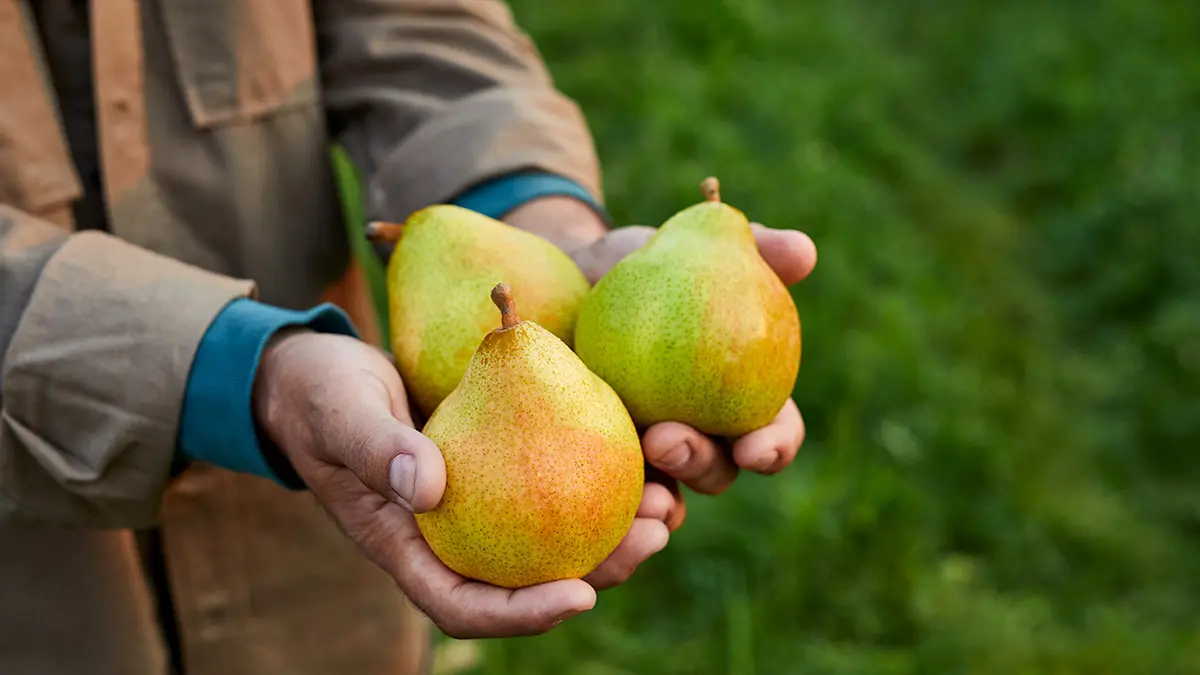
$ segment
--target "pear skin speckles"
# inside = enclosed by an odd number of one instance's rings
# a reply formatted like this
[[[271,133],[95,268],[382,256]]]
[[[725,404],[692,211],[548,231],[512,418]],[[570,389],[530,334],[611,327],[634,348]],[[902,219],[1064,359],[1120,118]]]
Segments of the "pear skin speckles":
[[[801,358],[801,330],[798,312],[787,289],[758,253],[748,221],[740,211],[716,201],[706,201],[683,210],[667,221],[647,244],[614,266],[586,296],[577,321],[574,348],[583,362],[616,390],[640,429],[661,421],[680,421],[711,435],[736,437],[767,425],[783,406],[795,383]]]
[[[441,449],[447,465],[447,486],[442,501],[434,511],[417,515],[417,524],[439,559],[461,575],[512,589],[554,580],[586,576],[615,549],[632,524],[641,496],[645,469],[637,430],[613,389],[589,371],[561,340],[528,319],[511,328],[489,332],[476,352],[458,388],[439,406],[423,430]]]

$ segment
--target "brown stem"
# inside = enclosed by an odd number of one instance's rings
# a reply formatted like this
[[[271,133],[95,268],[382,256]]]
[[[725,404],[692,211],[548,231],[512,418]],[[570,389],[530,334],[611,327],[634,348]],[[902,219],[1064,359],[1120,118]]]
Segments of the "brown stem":
[[[718,179],[714,177],[708,177],[701,182],[701,190],[705,200],[711,202],[721,202],[719,189],[720,185]]]
[[[491,298],[493,302],[500,310],[502,317],[502,327],[509,330],[519,324],[521,320],[517,314],[512,290],[508,283],[501,282],[492,289],[491,294]]]
[[[379,221],[372,221],[367,224],[365,230],[365,235],[369,240],[380,243],[395,243],[400,239],[404,226],[401,224]]]

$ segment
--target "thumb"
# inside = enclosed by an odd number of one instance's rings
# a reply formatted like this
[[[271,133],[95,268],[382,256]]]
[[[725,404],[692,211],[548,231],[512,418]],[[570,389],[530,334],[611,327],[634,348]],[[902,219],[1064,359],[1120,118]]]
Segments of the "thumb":
[[[572,252],[571,256],[578,266],[584,273],[590,283],[594,284],[618,262],[626,256],[644,245],[657,230],[651,227],[630,225],[613,230],[600,239],[585,247]]]
[[[412,512],[419,513],[431,510],[440,502],[445,488],[446,470],[442,454],[434,442],[411,426],[402,422],[383,409],[369,418],[357,420],[349,427],[350,437],[343,448],[343,463],[366,485],[385,498]]]

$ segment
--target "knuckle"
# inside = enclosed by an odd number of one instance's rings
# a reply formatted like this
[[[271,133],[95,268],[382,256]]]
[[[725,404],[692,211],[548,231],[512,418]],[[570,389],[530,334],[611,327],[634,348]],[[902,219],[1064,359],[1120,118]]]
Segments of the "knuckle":
[[[350,442],[346,450],[345,464],[367,485],[381,494],[385,494],[390,491],[387,481],[387,459],[380,457],[378,451],[386,436],[385,430],[382,425],[365,430]]]
[[[645,445],[643,449],[644,459],[657,467],[664,461],[664,458],[672,448],[656,443]]]
[[[623,557],[613,561],[612,567],[607,574],[609,586],[615,586],[623,583],[629,579],[634,573],[640,561],[630,558]]]
[[[347,458],[364,468],[368,465],[372,451],[378,443],[378,439],[382,436],[382,428],[377,426],[364,430],[354,438],[347,449]]]
[[[704,476],[702,480],[698,480],[693,484],[689,485],[692,489],[703,494],[713,496],[719,495],[726,491],[735,481],[737,474],[736,472],[713,472]]]
[[[417,610],[422,614],[442,632],[450,637],[461,638],[461,631],[456,618],[451,615],[442,607],[432,602],[420,602],[410,598],[410,600]]]
[[[677,478],[681,480],[688,480],[702,482],[708,482],[714,474],[718,472],[719,468],[710,458],[702,456],[693,456],[689,461],[674,472]]]
[[[605,562],[590,581],[597,590],[606,590],[624,583],[632,574],[636,566],[622,556],[621,558],[613,558]]]

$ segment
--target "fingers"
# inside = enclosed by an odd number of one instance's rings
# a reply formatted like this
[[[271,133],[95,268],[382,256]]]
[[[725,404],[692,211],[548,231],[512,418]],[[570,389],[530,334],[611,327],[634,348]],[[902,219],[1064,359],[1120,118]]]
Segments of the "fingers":
[[[789,398],[780,412],[771,423],[736,440],[733,446],[733,458],[738,467],[763,474],[776,474],[792,462],[805,437],[805,426],[799,410],[794,401]]]
[[[590,283],[594,284],[621,259],[639,248],[656,232],[655,228],[644,226],[627,226],[613,230],[592,244],[571,253],[572,258],[584,273]]]
[[[598,591],[607,589],[620,584],[627,580],[641,563],[665,547],[669,539],[669,532],[665,523],[660,519],[648,517],[637,517],[630,530],[615,550],[592,572],[583,579]]]
[[[400,513],[409,520],[404,529],[405,536],[393,537],[385,543],[388,548],[384,565],[412,601],[446,634],[459,639],[534,635],[546,632],[565,619],[593,608],[596,600],[594,588],[579,580],[563,580],[516,590],[502,588],[466,579],[446,567],[426,544],[410,515]]]
[[[791,285],[804,279],[812,272],[817,262],[817,250],[814,242],[808,235],[800,231],[768,228],[758,223],[751,223],[761,256],[776,272],[785,285]],[[570,254],[590,282],[594,284],[621,259],[644,245],[655,232],[655,228],[644,226],[628,226],[614,230],[595,242]]]
[[[643,447],[645,458],[652,466],[681,481],[691,489],[706,494],[719,494],[732,484],[738,473],[738,468],[731,460],[728,453],[717,445],[713,440],[686,425],[674,422],[665,422],[650,426],[643,438]]]
[[[805,437],[804,421],[794,401],[789,398],[775,419],[769,424],[734,441],[730,452],[710,438],[683,424],[672,422],[659,423],[649,428],[643,436],[643,449],[646,460],[652,468],[682,482],[692,489],[705,494],[718,494],[734,483],[740,468],[767,475],[777,473],[793,461]],[[687,509],[677,487],[664,481],[665,488],[674,488],[675,506],[665,521],[671,532],[681,524]],[[643,508],[648,509],[647,515],[659,516],[665,502],[660,495],[653,495],[654,505],[646,505],[648,497],[644,497]],[[648,472],[648,480],[652,480],[652,473]]]
[[[636,515],[640,518],[647,518],[667,522],[676,504],[675,497],[665,485],[648,481],[644,487],[643,496]]]
[[[450,587],[445,599],[436,601],[425,611],[448,636],[460,639],[507,637],[538,635],[547,632],[563,621],[593,608],[596,601],[596,590],[581,579],[569,579],[513,590],[505,589],[477,582],[465,581]]]
[[[657,517],[662,514],[662,493],[659,489],[665,490],[670,500],[670,505],[663,519],[670,532],[674,532],[683,522],[686,517],[686,503],[677,480],[649,464],[645,471],[647,486],[644,490],[642,505],[637,515],[648,517]],[[648,502],[657,503],[656,507],[649,506]]]
[[[773,229],[754,222],[752,226],[761,256],[776,272],[785,285],[794,284],[804,279],[812,272],[817,262],[817,250],[815,244],[807,234],[793,230]]]
[[[314,484],[314,491],[345,532],[373,562],[390,575],[407,597],[447,635],[459,639],[524,636],[545,633],[565,619],[591,609],[596,601],[595,589],[579,579],[559,581],[515,590],[498,587],[464,578],[445,566],[424,541],[412,515],[395,504],[384,500],[363,486],[357,477],[345,468],[329,467]]]

